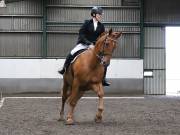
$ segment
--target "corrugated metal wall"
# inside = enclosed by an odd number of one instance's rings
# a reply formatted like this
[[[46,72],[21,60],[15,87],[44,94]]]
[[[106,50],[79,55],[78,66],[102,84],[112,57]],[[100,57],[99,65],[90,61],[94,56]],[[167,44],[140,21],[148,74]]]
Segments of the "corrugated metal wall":
[[[78,31],[84,20],[91,18],[90,14],[90,10],[93,5],[102,5],[104,11],[103,22],[105,25],[106,29],[111,28],[116,31],[121,31],[125,32],[119,41],[119,45],[114,54],[113,57],[130,58],[140,58],[140,50],[139,52],[140,46],[139,39],[140,29],[138,24],[140,21],[140,10],[139,3],[134,6],[122,6],[123,3],[119,0],[111,1],[103,0],[99,1],[95,0],[90,2],[82,0],[75,1],[71,0],[63,0],[59,1],[51,0],[48,1],[47,16],[48,26],[47,24],[47,29],[50,33],[47,34],[48,40],[48,56],[58,57],[58,56],[62,57],[66,56],[69,51],[76,45],[78,35]],[[60,46],[59,41],[64,42]],[[62,17],[56,17],[60,15]],[[125,24],[129,23],[129,25]]]
[[[91,18],[90,13],[90,9],[95,5],[103,5],[104,13],[103,21],[105,25],[106,29],[112,28],[116,31],[123,31],[124,33],[121,39],[119,39],[119,46],[114,53],[113,57],[129,58],[140,58],[140,41],[140,30],[139,26],[140,18],[140,5],[138,0],[115,0],[111,1],[107,0],[92,0],[91,2],[87,0],[47,0],[46,2],[42,0],[24,0],[15,2],[7,3],[7,8],[0,8],[0,31],[1,35],[7,35],[1,37],[0,46],[1,51],[0,53],[0,57],[44,57],[66,57],[67,53],[76,45],[78,35],[78,31],[84,20]],[[29,39],[34,40],[31,43]],[[42,15],[46,15],[47,13],[47,18]],[[43,8],[44,2],[45,4],[45,8]]]
[[[172,1],[166,0],[160,1],[162,0],[145,0],[145,8],[144,6],[145,11],[144,16],[145,26],[147,26],[145,29],[145,39],[144,60],[144,69],[153,71],[153,77],[151,78],[144,78],[144,90],[145,94],[166,94],[166,67],[165,63],[166,59],[165,58],[165,54],[165,26],[170,25],[177,26],[175,25],[180,26],[180,1],[176,0]]]
[[[144,42],[145,40],[144,57],[144,70],[148,70],[153,72],[153,77],[144,78],[144,90],[145,94],[166,94],[166,67],[165,60],[166,62],[165,55],[165,26],[170,25],[177,26],[175,25],[180,26],[180,1],[176,0],[172,1],[166,0],[160,1],[162,0],[145,0],[144,4],[144,20],[146,28],[145,27],[145,32],[144,36],[145,36]]]
[[[41,51],[42,43],[42,17],[43,19],[42,10],[42,4],[41,0],[25,0],[21,1],[8,3],[6,8],[0,8],[0,57],[13,57],[11,58],[18,57],[40,57],[41,55],[42,49]]]
[[[11,3],[7,3],[7,7],[5,8],[1,8],[0,10],[1,10],[0,14],[5,15],[40,15],[38,14],[42,15],[42,9],[41,0],[18,0],[20,1],[15,2],[17,1],[13,2],[13,0]]]
[[[54,5],[52,4],[57,5],[87,5],[91,6],[96,5],[110,5],[121,6],[122,4],[122,0],[112,0],[114,1],[106,0],[90,0],[92,1],[84,0],[48,0],[48,4],[50,5]]]
[[[165,81],[166,83],[165,76],[165,54],[165,28],[163,27],[147,27],[146,26],[144,35],[145,37],[144,56],[144,70],[148,70],[153,72],[153,76],[151,77],[145,77],[144,80],[144,90],[145,94],[165,94]]]
[[[145,21],[147,22],[163,24],[173,25],[174,24],[180,25],[180,1],[178,0],[160,0],[145,0]]]
[[[0,52],[1,56],[10,57],[18,57],[23,56],[21,57],[28,56],[40,56],[41,48],[42,38],[41,34],[37,33],[0,33]]]
[[[165,74],[165,70],[153,70],[153,77],[151,78],[152,77],[146,78],[144,80],[144,94],[151,95],[159,95],[166,94],[165,87],[165,81],[166,83],[165,78],[166,78]]]
[[[65,22],[82,22],[82,21],[91,17],[90,14],[91,7],[81,6],[81,7],[77,5],[70,6],[72,5],[68,5],[60,6],[60,4],[57,8],[57,6],[49,6],[48,11],[47,9],[48,15],[48,21]],[[112,5],[108,5],[113,7],[106,7],[103,8],[104,12],[103,19],[104,22],[114,22],[112,23],[119,22],[139,22],[140,18],[139,8],[134,8],[114,7]],[[61,16],[62,17],[57,17],[57,16]],[[80,13],[82,14],[79,14]]]

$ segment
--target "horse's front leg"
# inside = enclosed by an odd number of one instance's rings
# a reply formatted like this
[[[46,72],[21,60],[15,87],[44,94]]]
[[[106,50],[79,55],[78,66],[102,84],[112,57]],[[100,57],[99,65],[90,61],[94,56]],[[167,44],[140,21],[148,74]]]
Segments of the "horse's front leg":
[[[94,89],[97,94],[99,98],[98,106],[98,110],[96,114],[95,121],[96,122],[102,122],[102,115],[104,108],[104,101],[103,96],[104,98],[104,92],[102,84],[97,84],[99,85],[95,85],[94,88]]]

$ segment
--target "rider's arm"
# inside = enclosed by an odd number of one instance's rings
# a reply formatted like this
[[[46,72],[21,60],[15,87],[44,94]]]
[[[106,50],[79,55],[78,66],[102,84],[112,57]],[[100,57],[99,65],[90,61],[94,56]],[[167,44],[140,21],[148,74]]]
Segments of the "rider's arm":
[[[86,44],[89,45],[93,43],[91,42],[87,39],[85,35],[86,35],[86,30],[88,26],[88,22],[87,19],[81,27],[79,31],[79,39],[77,40],[79,40],[84,44]]]

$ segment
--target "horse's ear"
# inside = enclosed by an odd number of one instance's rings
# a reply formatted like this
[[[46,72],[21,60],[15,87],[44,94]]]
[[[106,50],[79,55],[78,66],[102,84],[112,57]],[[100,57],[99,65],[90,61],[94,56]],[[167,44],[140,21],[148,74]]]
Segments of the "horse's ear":
[[[101,33],[99,37],[101,37],[105,35],[106,33],[107,32],[102,32],[104,33]]]
[[[113,32],[113,37],[117,39],[118,38],[122,35],[122,32]]]
[[[108,32],[109,35],[113,34],[112,33],[112,28],[110,28]]]

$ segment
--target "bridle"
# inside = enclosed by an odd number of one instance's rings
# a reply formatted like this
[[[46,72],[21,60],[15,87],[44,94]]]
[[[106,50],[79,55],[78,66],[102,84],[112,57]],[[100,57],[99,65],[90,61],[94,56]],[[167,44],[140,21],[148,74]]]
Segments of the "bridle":
[[[106,65],[107,65],[105,61],[104,62],[104,57],[107,56],[112,56],[112,52],[110,53],[106,53],[105,51],[105,47],[107,40],[109,40],[113,41],[113,44],[116,44],[117,42],[118,41],[112,38],[108,37],[110,35],[108,34],[107,34],[103,44],[103,47],[101,51],[97,54],[96,55],[100,61],[101,64]]]

